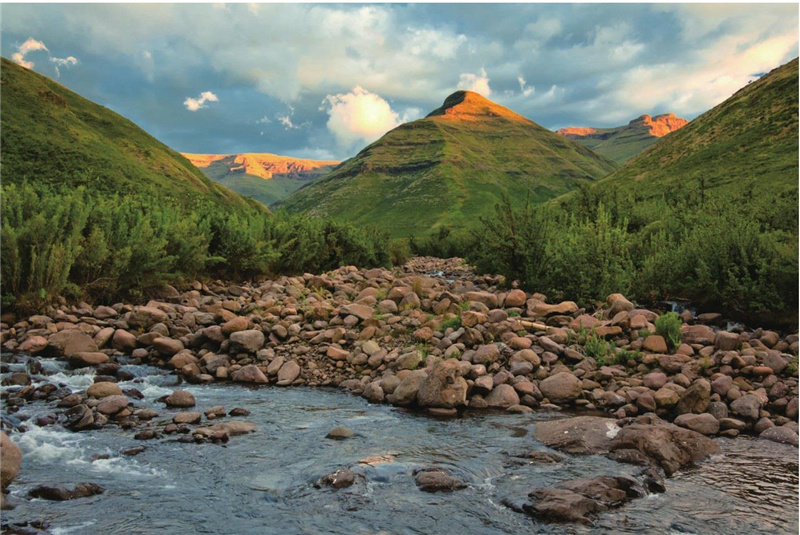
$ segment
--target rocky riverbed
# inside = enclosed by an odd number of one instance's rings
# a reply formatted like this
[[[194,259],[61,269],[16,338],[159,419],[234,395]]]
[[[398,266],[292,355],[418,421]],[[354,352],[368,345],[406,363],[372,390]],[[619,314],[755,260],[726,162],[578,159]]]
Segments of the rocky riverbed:
[[[475,275],[459,260],[416,259],[396,271],[343,268],[331,273],[278,279],[251,284],[197,283],[182,291],[174,289],[144,305],[62,306],[28,318],[9,318],[2,324],[4,427],[16,442],[35,429],[59,429],[80,434],[121,433],[140,444],[185,443],[235,444],[258,436],[261,423],[248,416],[252,407],[197,404],[197,394],[210,388],[242,393],[242,400],[276,386],[336,387],[354,393],[372,404],[388,404],[433,417],[429,425],[446,426],[480,417],[538,421],[538,414],[578,413],[579,417],[538,424],[522,449],[501,455],[508,466],[560,466],[579,456],[608,459],[603,470],[573,471],[570,478],[530,482],[528,492],[499,496],[495,506],[539,522],[597,523],[667,490],[685,469],[721,455],[720,441],[736,439],[765,448],[790,448],[796,485],[798,427],[797,336],[758,329],[729,332],[721,315],[682,313],[679,343],[672,344],[654,331],[660,312],[640,308],[617,293],[593,310],[582,310],[573,302],[550,303],[544,295],[503,289],[501,278]],[[474,487],[475,481],[430,459],[428,465],[415,466],[408,476],[420,491],[458,495]],[[313,483],[322,490],[371,489],[371,476],[343,464],[317,476]],[[103,501],[105,489],[89,481],[70,481],[68,487],[29,489],[27,497]],[[159,370],[173,381],[171,388],[141,389],[140,369]],[[16,454],[3,436],[3,488],[13,488],[19,468],[5,462]],[[331,427],[332,437],[352,441],[351,430]],[[85,369],[78,387],[64,374]],[[224,388],[222,383],[237,383],[254,389]],[[65,370],[53,370],[53,362],[69,364]],[[377,456],[392,459],[391,451]]]

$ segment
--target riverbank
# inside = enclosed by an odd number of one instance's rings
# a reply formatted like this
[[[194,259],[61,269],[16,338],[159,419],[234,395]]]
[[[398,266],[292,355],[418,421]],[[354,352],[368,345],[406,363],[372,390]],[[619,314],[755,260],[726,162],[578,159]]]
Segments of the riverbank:
[[[326,386],[343,388],[374,403],[386,403],[446,418],[484,410],[517,413],[570,409],[605,412],[610,419],[581,422],[580,437],[614,422],[621,439],[597,444],[584,453],[621,456],[616,451],[633,449],[624,437],[646,425],[639,443],[676,441],[687,435],[700,447],[669,458],[651,447],[638,460],[644,468],[635,483],[615,481],[638,496],[664,485],[661,477],[717,451],[708,437],[735,437],[741,434],[797,445],[797,335],[760,330],[724,331],[725,318],[713,314],[696,317],[685,311],[677,322],[681,340],[669,340],[656,333],[660,313],[639,308],[620,295],[611,295],[600,309],[586,312],[570,302],[548,303],[544,295],[500,290],[500,278],[476,275],[459,261],[417,258],[395,272],[347,267],[326,274],[278,279],[251,285],[199,284],[139,307],[130,305],[60,307],[2,327],[3,350],[20,356],[4,357],[3,371],[10,371],[8,361],[23,361],[26,367],[3,378],[6,412],[11,415],[28,403],[47,399],[55,406],[52,418],[34,422],[39,426],[58,424],[74,431],[118,427],[145,441],[173,435],[185,442],[223,442],[257,427],[250,422],[232,423],[218,407],[195,408],[194,395],[177,387],[157,398],[177,413],[166,423],[154,409],[141,407],[142,391],[118,386],[132,379],[128,366],[145,365],[171,370],[188,384],[235,383],[250,386]],[[75,368],[93,367],[92,384],[77,392],[58,386],[31,385],[32,377],[41,372],[37,357],[62,359]],[[575,444],[558,444],[537,435],[537,440],[554,449],[574,453]],[[566,503],[563,488],[533,500]],[[585,504],[587,516],[609,506],[601,502]],[[521,510],[544,517],[555,512],[520,506]]]

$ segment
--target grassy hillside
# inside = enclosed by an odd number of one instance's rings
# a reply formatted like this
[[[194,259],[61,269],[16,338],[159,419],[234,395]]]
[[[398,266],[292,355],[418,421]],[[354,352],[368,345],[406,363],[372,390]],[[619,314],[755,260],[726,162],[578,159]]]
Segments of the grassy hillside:
[[[201,198],[228,208],[242,208],[256,204],[214,183],[206,177],[185,158],[148,134],[131,122],[113,111],[87,100],[50,79],[2,58],[0,69],[2,88],[0,92],[2,160],[3,183],[20,183],[25,180],[57,186],[86,186],[97,192],[139,194],[189,203]]]
[[[427,234],[441,227],[468,228],[481,216],[488,213],[505,193],[520,204],[529,196],[532,203],[541,203],[574,189],[580,184],[597,180],[616,168],[613,163],[570,140],[556,135],[521,116],[474,93],[461,91],[449,96],[442,107],[423,119],[399,126],[324,177],[300,189],[280,204],[290,211],[325,215],[361,224],[376,224],[390,230],[395,237]]]
[[[184,155],[210,179],[241,195],[254,199],[267,206],[282,200],[298,189],[333,170],[340,162],[330,161],[322,161],[294,158],[270,154],[250,154],[208,155],[184,153]]]
[[[797,189],[798,148],[798,62],[796,59],[745,87],[721,104],[692,121],[689,125],[666,137],[633,159],[603,181],[603,185],[619,185],[635,189],[647,197],[660,195],[665,188],[686,186],[704,181],[704,188],[734,191],[747,187],[751,180],[757,180],[758,187],[775,194],[776,190]]]
[[[557,133],[574,140],[589,148],[596,153],[606,157],[621,165],[655,143],[662,137],[683,127],[688,121],[671,114],[666,114],[653,117],[646,114],[631,121],[626,125],[613,128],[568,128],[560,129]]]

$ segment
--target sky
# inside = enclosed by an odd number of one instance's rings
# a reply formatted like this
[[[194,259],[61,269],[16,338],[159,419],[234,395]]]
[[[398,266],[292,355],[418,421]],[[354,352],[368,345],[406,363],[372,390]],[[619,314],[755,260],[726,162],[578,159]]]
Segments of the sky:
[[[397,125],[426,116],[456,89],[474,90],[550,129],[572,126],[615,127],[643,114],[675,113],[689,120],[717,105],[743,86],[798,55],[798,6],[794,4],[360,4],[5,4],[0,7],[1,55],[54,79],[70,89],[125,116],[174,149],[184,152],[209,153],[267,152],[319,159],[345,159]]]

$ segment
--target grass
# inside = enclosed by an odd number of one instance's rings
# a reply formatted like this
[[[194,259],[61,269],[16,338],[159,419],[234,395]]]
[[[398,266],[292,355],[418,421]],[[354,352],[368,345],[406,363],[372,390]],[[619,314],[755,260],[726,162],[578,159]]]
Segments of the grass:
[[[682,342],[682,334],[681,329],[682,321],[678,314],[671,312],[667,312],[659,317],[655,322],[656,334],[661,335],[664,339],[669,349],[673,351],[679,347]]]
[[[296,191],[280,204],[290,211],[326,215],[353,222],[383,225],[396,237],[422,236],[436,231],[443,226],[459,229],[467,228],[482,214],[489,214],[504,192],[521,204],[529,195],[533,203],[543,203],[575,188],[580,184],[600,179],[615,169],[616,165],[575,142],[560,136],[506,110],[508,114],[484,115],[473,121],[449,120],[440,116],[429,117],[397,127],[331,173]]]
[[[457,316],[452,318],[445,320],[441,325],[439,330],[443,333],[449,329],[458,330],[462,325],[461,316]]]

